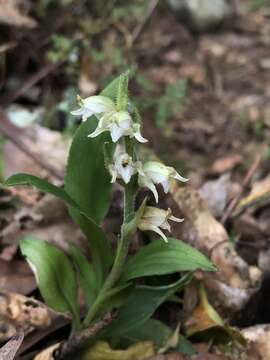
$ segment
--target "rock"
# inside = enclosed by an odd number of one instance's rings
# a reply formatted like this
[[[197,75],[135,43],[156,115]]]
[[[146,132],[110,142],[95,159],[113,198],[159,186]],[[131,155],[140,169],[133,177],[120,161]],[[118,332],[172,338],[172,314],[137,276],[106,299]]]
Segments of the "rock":
[[[198,31],[205,31],[210,30],[221,24],[225,20],[226,20],[231,13],[230,8],[226,0],[167,0],[168,4],[171,8],[181,20],[187,24],[191,29]]]

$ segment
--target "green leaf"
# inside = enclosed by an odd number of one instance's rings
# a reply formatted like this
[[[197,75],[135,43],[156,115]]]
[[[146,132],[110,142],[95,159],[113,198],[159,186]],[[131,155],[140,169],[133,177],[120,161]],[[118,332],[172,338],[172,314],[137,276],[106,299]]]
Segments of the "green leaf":
[[[19,186],[23,185],[28,186],[32,186],[43,192],[49,193],[61,199],[68,205],[75,208],[80,211],[82,210],[78,207],[78,206],[65,191],[65,190],[54,185],[45,180],[35,176],[28,174],[23,173],[19,173],[10,177],[5,181],[5,185],[8,186]]]
[[[130,331],[139,327],[151,318],[151,317],[159,306],[169,298],[174,293],[186,285],[190,278],[187,274],[174,284],[157,288],[148,286],[139,286],[134,289],[124,306],[119,311],[117,319],[104,331],[104,336],[108,336],[112,338],[122,336]]]
[[[109,132],[106,132],[94,138],[90,138],[87,136],[97,128],[98,120],[94,115],[85,122],[82,122],[75,134],[73,140],[70,150],[65,179],[65,188],[67,192],[78,204],[87,215],[99,224],[107,213],[111,197],[111,188],[112,186],[109,172],[105,167],[105,162],[103,149],[106,142],[106,151],[113,152],[115,147],[111,140]],[[111,83],[103,90],[101,94],[110,98],[114,101],[117,94],[120,79],[124,76],[121,75]]]
[[[170,237],[167,244],[162,239],[156,240],[143,248],[133,257],[128,261],[123,271],[122,280],[126,281],[132,279],[144,276],[161,275],[182,271],[194,271],[199,269],[206,271],[215,271],[216,269],[212,262],[209,260],[201,253],[197,250],[181,241]]]
[[[79,310],[77,298],[77,286],[75,273],[71,263],[66,255],[59,249],[45,241],[29,237],[27,237],[20,241],[20,246],[22,253],[27,259],[34,270],[37,282],[42,295],[49,307],[59,312],[70,312],[79,322]]]
[[[84,293],[84,294],[88,307],[91,307],[97,295],[98,291],[98,285],[96,277],[93,266],[90,262],[79,249],[74,246],[70,248],[71,255],[77,269],[77,272],[79,276],[79,281]]]
[[[104,217],[107,213],[111,197],[111,190],[110,175],[104,164],[103,144],[107,141],[107,151],[110,146],[111,152],[114,147],[110,139],[109,132],[106,132],[94,138],[89,138],[88,135],[95,130],[98,123],[97,118],[93,116],[81,124],[75,133],[70,150],[69,155],[65,178],[65,190],[78,204],[83,211],[98,224]]]
[[[83,215],[74,208],[70,208],[70,213],[74,220],[79,226],[89,241],[91,249],[91,255],[98,284],[100,288],[106,275],[107,275],[113,259],[113,255],[110,243],[102,229],[102,228],[85,216]]]
[[[67,193],[64,189],[58,187],[44,180],[32,175],[23,173],[11,176],[5,183],[7,186],[30,185],[35,187],[41,191],[49,193],[56,196],[66,202],[67,205],[70,206],[70,212],[75,220],[82,230],[90,242],[92,253],[93,262],[99,284],[101,284],[103,279],[107,273],[112,261],[112,253],[109,241],[101,228],[93,221],[84,214],[82,209],[76,203]]]
[[[88,138],[88,135],[95,130],[98,122],[97,118],[93,116],[85,122],[81,123],[75,134],[70,150],[65,179],[65,190],[78,204],[81,209],[92,219],[99,224],[106,214],[109,207],[111,196],[111,190],[110,175],[105,167],[104,150],[105,142],[107,155],[114,150],[115,146],[111,141],[110,136],[108,132],[102,134],[95,138]],[[100,285],[107,274],[112,262],[112,252],[110,244],[102,230],[98,228],[90,221],[84,217],[77,211],[71,208],[70,212],[75,222],[79,225],[90,242],[92,258],[98,281]],[[107,86],[101,94],[110,98],[115,101],[117,94],[120,76]]]
[[[121,345],[128,346],[134,343],[141,341],[153,341],[158,347],[162,347],[170,336],[173,334],[172,330],[166,325],[160,321],[155,319],[149,319],[140,327],[138,327],[124,334],[120,341]]]

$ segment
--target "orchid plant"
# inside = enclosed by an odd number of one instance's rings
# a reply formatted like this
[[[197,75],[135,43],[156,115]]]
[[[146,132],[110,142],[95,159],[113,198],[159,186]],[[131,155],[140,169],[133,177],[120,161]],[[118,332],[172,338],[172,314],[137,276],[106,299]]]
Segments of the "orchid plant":
[[[187,182],[186,178],[182,177],[176,170],[157,161],[142,161],[140,149],[147,140],[143,137],[141,118],[137,109],[129,98],[128,92],[129,72],[121,75],[105,88],[100,95],[84,98],[78,97],[79,109],[72,111],[73,115],[82,117],[82,121],[73,138],[66,169],[64,187],[58,187],[44,180],[28,174],[18,174],[11,177],[5,182],[7,186],[30,185],[44,192],[52,194],[63,200],[68,207],[71,216],[81,229],[88,240],[91,249],[90,254],[86,254],[72,244],[68,254],[47,242],[29,236],[21,240],[20,248],[33,270],[41,293],[48,305],[56,311],[70,314],[72,321],[72,335],[91,326],[104,315],[113,310],[117,310],[116,318],[99,336],[111,339],[122,339],[139,330],[143,326],[145,330],[149,324],[154,321],[151,317],[159,305],[168,300],[186,284],[195,270],[214,271],[215,267],[203,254],[181,241],[167,236],[171,229],[168,221],[179,222],[184,220],[173,215],[171,210],[150,206],[147,198],[135,209],[135,200],[140,188],[148,188],[152,193],[157,204],[159,199],[159,184],[167,194],[172,181]],[[123,220],[116,249],[113,248],[101,225],[108,211],[111,202],[112,184],[117,182],[123,187],[124,199],[124,206]],[[135,233],[139,231],[153,231],[160,237],[145,245],[133,256],[129,256],[129,248]],[[87,311],[82,311],[78,299],[78,287],[83,290]],[[168,284],[163,275],[174,274],[174,281]],[[159,276],[159,286],[153,286],[153,278]]]

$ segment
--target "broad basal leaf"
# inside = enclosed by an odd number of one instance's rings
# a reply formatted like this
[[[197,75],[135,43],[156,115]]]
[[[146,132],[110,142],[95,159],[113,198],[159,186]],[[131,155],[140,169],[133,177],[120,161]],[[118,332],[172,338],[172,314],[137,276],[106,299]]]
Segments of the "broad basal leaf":
[[[23,185],[28,186],[32,186],[43,192],[51,194],[59,198],[65,202],[68,205],[75,208],[79,211],[81,211],[81,210],[74,200],[65,192],[65,190],[54,185],[45,180],[30,174],[23,173],[19,173],[14,175],[13,175],[6,180],[5,185],[8,186],[21,186]]]
[[[138,327],[124,334],[119,340],[120,344],[125,346],[141,341],[153,341],[158,348],[163,347],[166,342],[168,338],[172,335],[173,331],[166,325],[160,321],[155,319],[149,319],[140,327]]]
[[[42,295],[49,307],[60,312],[70,312],[78,321],[79,317],[79,314],[77,298],[77,290],[76,277],[71,263],[65,254],[59,249],[42,240],[28,237],[20,241],[20,245],[22,253],[26,257],[32,268],[35,274],[38,285]]]
[[[140,286],[134,289],[124,306],[119,311],[117,319],[104,331],[104,336],[115,337],[119,337],[139,327],[147,321],[153,315],[157,308],[173,294],[187,284],[190,278],[189,276],[185,276],[175,283],[167,286],[158,287]]]
[[[72,246],[70,250],[71,255],[74,261],[79,277],[79,281],[84,293],[84,294],[88,307],[91,307],[97,295],[98,291],[98,285],[96,277],[93,266],[90,262],[81,252],[81,251],[74,246]]]
[[[156,240],[143,248],[133,257],[129,260],[123,272],[123,280],[125,281],[143,276],[162,275],[182,271],[192,271],[200,269],[206,271],[215,271],[216,269],[212,262],[205,257],[204,255],[194,248],[177,239],[168,238],[168,243],[165,243],[162,239]]]
[[[107,273],[112,261],[112,253],[109,241],[101,228],[93,220],[89,218],[74,200],[69,196],[65,190],[54,185],[45,180],[44,180],[32,175],[23,173],[11,176],[5,183],[7,186],[30,185],[35,187],[41,191],[51,194],[63,200],[70,207],[70,211],[76,221],[90,242],[94,267],[99,284],[100,286],[103,279]]]

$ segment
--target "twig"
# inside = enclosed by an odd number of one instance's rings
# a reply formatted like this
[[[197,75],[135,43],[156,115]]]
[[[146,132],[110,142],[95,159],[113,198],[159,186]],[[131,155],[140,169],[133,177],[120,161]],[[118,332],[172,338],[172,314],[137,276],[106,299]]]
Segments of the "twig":
[[[31,158],[38,164],[45,169],[55,177],[60,180],[63,180],[63,174],[43,160],[37,154],[33,153],[21,139],[15,135],[17,128],[11,124],[10,124],[7,116],[4,111],[3,112],[0,108],[0,132],[5,136],[16,146],[21,150],[28,156]]]
[[[224,225],[231,215],[235,209],[239,202],[244,191],[249,184],[254,174],[258,168],[262,160],[262,154],[259,154],[256,158],[255,160],[248,171],[243,181],[242,186],[240,191],[237,195],[231,202],[227,208],[222,218],[221,223]]]
[[[7,106],[11,103],[15,101],[22,95],[38,82],[44,78],[49,74],[54,71],[60,66],[63,65],[66,60],[65,60],[60,61],[55,63],[51,63],[46,65],[39,70],[33,75],[30,76],[21,87],[17,87],[19,88],[14,92],[10,94],[9,94],[2,100],[3,106]]]
[[[102,319],[97,322],[91,327],[84,330],[76,335],[68,341],[63,343],[59,350],[59,352],[55,355],[55,359],[60,360],[75,359],[74,355],[77,354],[79,350],[81,350],[85,343],[92,338],[98,333],[105,328],[112,322],[114,318],[111,313],[107,313]]]
[[[141,22],[137,25],[132,34],[130,44],[130,48],[138,38],[140,35],[149,18],[150,18],[158,4],[159,0],[152,0],[149,5],[144,17],[143,17]]]

